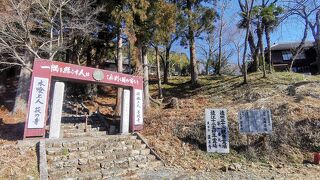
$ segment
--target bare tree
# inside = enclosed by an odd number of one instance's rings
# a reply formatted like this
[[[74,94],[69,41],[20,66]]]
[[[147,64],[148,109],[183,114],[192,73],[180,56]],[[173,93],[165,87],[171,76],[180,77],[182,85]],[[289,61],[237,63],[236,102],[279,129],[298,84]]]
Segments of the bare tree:
[[[218,60],[217,65],[217,69],[216,73],[219,75],[221,75],[221,70],[222,54],[222,49],[223,33],[225,25],[224,18],[225,14],[225,10],[228,8],[229,2],[228,0],[224,0],[219,3],[220,14],[219,23],[219,42],[218,40],[219,47]]]
[[[318,73],[320,73],[320,1],[316,0],[286,0],[286,6],[285,6],[290,13],[292,15],[297,16],[303,19],[305,24],[305,28],[303,37],[301,42],[299,46],[293,51],[293,55],[292,62],[290,68],[292,71],[292,66],[296,58],[302,50],[307,36],[308,34],[308,28],[310,28],[313,37],[315,41],[317,56],[316,64],[317,64]]]
[[[235,37],[231,39],[232,43],[233,46],[236,52],[237,56],[237,62],[238,68],[239,68],[241,73],[243,74],[244,73],[243,68],[243,66],[245,65],[241,64],[241,53],[244,47],[244,44],[242,40],[243,40],[244,36],[244,32],[240,29],[239,29],[233,33],[232,37]]]
[[[218,33],[214,32],[216,31],[210,31],[212,32],[208,32],[205,36],[204,39],[206,43],[197,46],[198,50],[199,48],[199,53],[204,59],[205,63],[205,67],[206,75],[209,75],[209,70],[210,66],[213,66],[214,62],[214,55],[218,50],[219,48],[216,43],[215,43],[218,38]]]
[[[14,0],[9,0],[7,3],[7,9],[0,14],[0,64],[10,66],[17,66],[21,67],[14,112],[20,111],[24,112],[26,105],[26,101],[28,93],[29,85],[32,69],[32,63],[34,58],[45,58],[51,60],[54,58],[58,51],[62,51],[65,44],[64,37],[68,37],[72,33],[78,32],[82,34],[86,34],[93,28],[95,23],[93,20],[98,11],[93,11],[91,5],[93,1],[89,0],[83,0],[79,1],[73,0],[51,0],[47,1],[35,0],[36,1],[28,0],[24,1]]]

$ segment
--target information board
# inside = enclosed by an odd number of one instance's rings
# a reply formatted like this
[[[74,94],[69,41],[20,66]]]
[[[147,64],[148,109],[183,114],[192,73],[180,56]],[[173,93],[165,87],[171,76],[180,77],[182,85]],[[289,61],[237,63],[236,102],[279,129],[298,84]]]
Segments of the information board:
[[[225,109],[205,109],[205,114],[206,132],[207,152],[228,153],[229,153],[229,136],[228,127],[227,114],[227,110]]]
[[[259,110],[241,110],[239,113],[239,129],[240,133],[253,133],[251,134],[258,133],[272,133],[272,128],[271,111],[268,109],[263,109]]]

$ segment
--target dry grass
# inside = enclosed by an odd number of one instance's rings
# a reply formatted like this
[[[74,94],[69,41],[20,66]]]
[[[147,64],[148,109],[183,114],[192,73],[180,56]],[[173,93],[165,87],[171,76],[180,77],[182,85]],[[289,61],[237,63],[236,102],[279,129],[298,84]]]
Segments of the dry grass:
[[[300,74],[288,73],[275,73],[264,79],[260,73],[256,73],[249,76],[249,84],[243,86],[241,77],[214,77],[208,76],[200,78],[200,86],[196,88],[192,88],[188,82],[189,78],[174,78],[170,79],[170,84],[164,86],[164,93],[168,98],[177,96],[180,100],[180,109],[165,109],[156,107],[150,111],[147,115],[145,127],[143,133],[149,140],[154,149],[166,160],[168,164],[190,169],[213,169],[220,168],[222,165],[234,162],[238,162],[249,163],[254,162],[271,163],[301,163],[305,160],[311,160],[313,151],[320,147],[320,133],[316,130],[320,128],[320,76],[310,76],[306,77]],[[231,153],[226,155],[212,154],[206,154],[204,116],[204,108],[226,108],[228,111],[228,116],[230,135],[230,141]],[[249,136],[251,144],[247,145],[247,136],[239,133],[237,114],[240,109],[259,109],[261,108],[267,108],[271,109],[273,117],[273,133],[264,137],[261,135]],[[156,84],[151,87],[154,98],[156,96]]]
[[[27,179],[29,175],[30,176],[35,178],[39,177],[38,169],[37,164],[37,159],[36,152],[34,149],[30,149],[25,151],[20,150],[17,146],[16,143],[7,143],[4,145],[0,146],[0,179]]]

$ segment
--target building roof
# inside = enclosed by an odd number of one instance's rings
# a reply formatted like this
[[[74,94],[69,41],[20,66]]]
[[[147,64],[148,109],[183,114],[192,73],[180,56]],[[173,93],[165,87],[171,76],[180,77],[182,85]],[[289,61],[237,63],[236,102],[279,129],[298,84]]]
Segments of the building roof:
[[[300,42],[291,42],[287,43],[283,43],[275,44],[272,46],[271,45],[271,50],[290,50],[295,48],[299,46]],[[306,41],[304,47],[306,48],[310,48],[314,46],[314,42],[312,41]]]

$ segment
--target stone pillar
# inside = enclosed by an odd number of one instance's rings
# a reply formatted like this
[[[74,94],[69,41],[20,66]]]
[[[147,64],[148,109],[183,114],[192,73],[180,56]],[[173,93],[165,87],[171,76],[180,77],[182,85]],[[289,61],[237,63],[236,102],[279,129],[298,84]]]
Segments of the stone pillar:
[[[50,124],[49,139],[55,139],[60,137],[61,115],[62,117],[62,108],[64,96],[64,92],[65,84],[62,82],[56,82],[54,87],[54,91],[51,111]]]
[[[130,90],[124,89],[122,95],[122,103],[121,116],[120,129],[120,133],[123,134],[128,134],[129,132],[129,127],[130,109]]]

